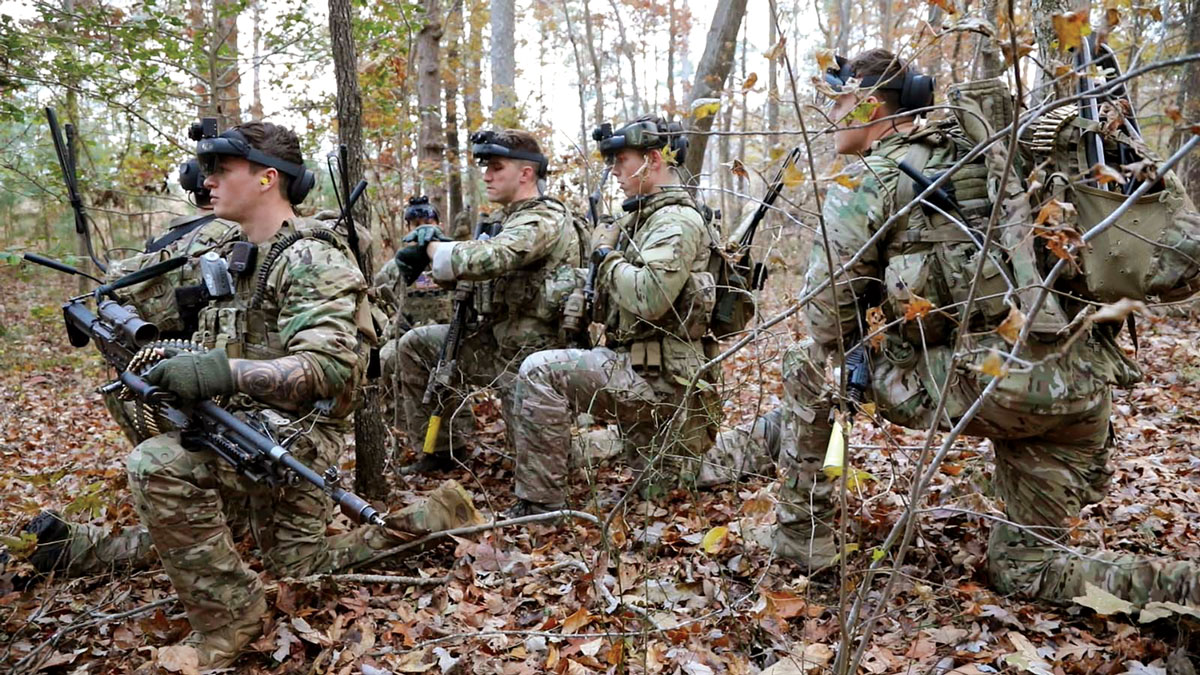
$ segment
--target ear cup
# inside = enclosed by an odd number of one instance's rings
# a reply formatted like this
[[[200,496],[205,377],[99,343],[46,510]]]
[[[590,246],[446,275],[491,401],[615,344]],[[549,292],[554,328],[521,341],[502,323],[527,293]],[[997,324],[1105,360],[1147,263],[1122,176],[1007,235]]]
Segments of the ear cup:
[[[934,84],[934,77],[918,74],[910,74],[904,78],[899,104],[901,110],[913,110],[928,107],[933,104]]]
[[[677,122],[671,122],[667,124],[668,139],[671,149],[675,156],[677,165],[681,166],[685,163],[689,141],[688,137],[683,134],[683,127],[681,123]]]
[[[312,171],[306,168],[303,172],[301,176],[292,178],[291,182],[288,189],[288,195],[289,201],[293,204],[298,204],[304,201],[306,197],[315,185],[316,177]]]

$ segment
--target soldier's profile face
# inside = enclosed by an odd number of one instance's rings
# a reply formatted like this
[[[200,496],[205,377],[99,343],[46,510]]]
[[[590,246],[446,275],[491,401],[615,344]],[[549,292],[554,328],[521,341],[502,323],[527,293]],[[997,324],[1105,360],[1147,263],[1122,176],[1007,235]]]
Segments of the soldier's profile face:
[[[264,187],[260,179],[266,175],[269,169],[252,164],[244,158],[229,156],[218,156],[211,172],[205,178],[204,186],[210,190],[213,211],[216,216],[240,223],[242,218],[265,192]],[[276,192],[278,187],[272,187]]]
[[[648,178],[649,166],[649,153],[644,153],[638,150],[629,148],[623,148],[614,153],[611,173],[618,183],[627,198],[644,195],[653,190],[655,186]]]
[[[490,157],[487,162],[483,175],[489,201],[501,204],[509,204],[514,202],[519,191],[524,163],[504,159],[497,157]]]

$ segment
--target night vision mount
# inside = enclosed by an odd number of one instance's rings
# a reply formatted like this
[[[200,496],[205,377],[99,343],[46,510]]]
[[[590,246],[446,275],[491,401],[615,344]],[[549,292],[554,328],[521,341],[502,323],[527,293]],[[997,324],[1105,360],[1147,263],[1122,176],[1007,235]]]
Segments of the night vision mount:
[[[537,178],[546,179],[548,171],[548,160],[544,154],[515,150],[500,143],[499,133],[491,130],[473,132],[469,139],[472,144],[471,151],[474,158],[481,163],[486,163],[491,157],[499,157],[533,162],[537,164]]]
[[[626,148],[649,150],[670,147],[676,164],[680,165],[684,163],[688,146],[688,139],[683,134],[683,126],[677,122],[668,122],[658,118],[632,122],[614,131],[611,123],[604,123],[594,129],[592,133],[593,140],[597,142],[599,150],[606,160],[611,160],[619,150]]]
[[[190,126],[188,136],[197,141],[196,154],[204,173],[211,175],[215,167],[216,157],[220,155],[245,158],[249,161],[278,170],[292,178],[288,187],[287,197],[292,204],[300,204],[315,185],[316,177],[314,173],[303,165],[290,162],[263,152],[253,147],[238,129],[230,129],[217,135],[217,118],[204,118]]]
[[[406,222],[418,219],[429,219],[440,220],[440,216],[435,206],[430,203],[428,196],[422,195],[410,198],[404,213],[404,219]]]

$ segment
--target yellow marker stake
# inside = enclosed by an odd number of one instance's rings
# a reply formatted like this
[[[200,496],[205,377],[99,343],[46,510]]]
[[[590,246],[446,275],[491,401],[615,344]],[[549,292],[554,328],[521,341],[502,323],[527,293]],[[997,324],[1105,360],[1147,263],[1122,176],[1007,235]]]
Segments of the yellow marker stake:
[[[842,469],[844,467],[845,447],[845,434],[840,421],[835,419],[826,452],[822,468],[825,470],[832,468]]]
[[[423,452],[426,454],[432,454],[435,452],[436,440],[442,420],[440,415],[433,415],[430,419],[423,445]]]

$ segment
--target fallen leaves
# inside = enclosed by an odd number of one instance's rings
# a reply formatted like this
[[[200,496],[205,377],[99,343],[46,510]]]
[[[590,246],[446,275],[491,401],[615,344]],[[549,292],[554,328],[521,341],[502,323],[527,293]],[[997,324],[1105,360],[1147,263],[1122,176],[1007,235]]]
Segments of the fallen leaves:
[[[1074,602],[1089,608],[1101,615],[1111,615],[1120,613],[1131,614],[1134,610],[1134,605],[1089,582],[1085,582],[1085,595],[1072,598]]]

